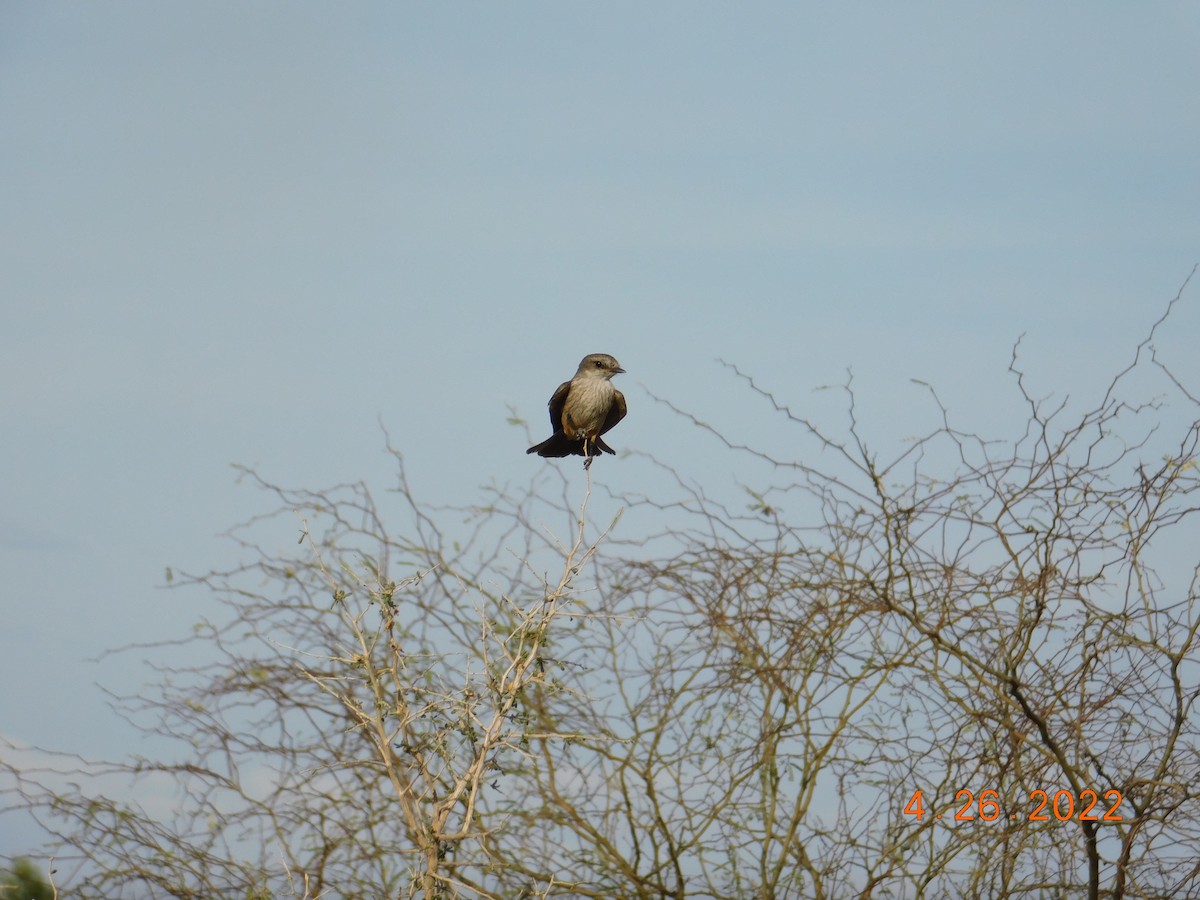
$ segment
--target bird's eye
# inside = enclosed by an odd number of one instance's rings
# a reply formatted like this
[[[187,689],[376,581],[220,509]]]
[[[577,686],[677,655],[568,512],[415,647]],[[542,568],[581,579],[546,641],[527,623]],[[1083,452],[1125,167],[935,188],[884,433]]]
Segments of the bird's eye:
[[[594,362],[595,367],[599,368],[603,368],[603,362],[599,360],[598,360]]]

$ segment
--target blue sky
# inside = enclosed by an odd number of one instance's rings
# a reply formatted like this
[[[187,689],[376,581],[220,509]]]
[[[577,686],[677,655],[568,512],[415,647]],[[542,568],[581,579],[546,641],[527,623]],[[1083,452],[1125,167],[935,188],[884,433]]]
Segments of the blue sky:
[[[735,362],[801,411],[829,404],[812,390],[854,371],[868,430],[898,442],[929,409],[909,378],[930,380],[966,425],[1003,434],[1021,411],[1005,371],[1014,339],[1040,394],[1098,395],[1200,258],[1200,6],[1191,3],[801,4],[11,3],[0,5],[0,322],[0,569],[2,584],[0,735],[25,743],[119,756],[137,747],[93,683],[130,687],[149,677],[133,657],[88,661],[112,646],[186,634],[206,598],[160,590],[166,566],[200,572],[235,558],[218,533],[265,508],[265,499],[237,483],[230,463],[250,464],[285,484],[312,488],[364,477],[382,491],[392,483],[379,422],[388,428],[421,495],[436,503],[474,501],[483,483],[525,483],[544,461],[524,456],[526,433],[507,423],[510,404],[544,437],[546,398],[586,352],[610,352],[621,360],[630,412],[609,443],[672,461],[695,482],[733,486],[732,460],[650,399],[650,391],[748,440],[787,451],[780,425],[716,360]],[[1192,284],[1160,345],[1181,378],[1197,385],[1200,283]],[[645,460],[605,460],[592,471],[616,488],[654,484]]]

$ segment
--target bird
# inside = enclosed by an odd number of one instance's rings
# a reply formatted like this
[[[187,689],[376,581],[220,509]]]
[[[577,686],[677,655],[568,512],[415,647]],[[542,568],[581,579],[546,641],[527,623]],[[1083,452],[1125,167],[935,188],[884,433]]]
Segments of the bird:
[[[574,376],[555,390],[548,403],[553,433],[549,438],[527,450],[528,454],[536,453],[545,458],[580,455],[585,457],[585,469],[590,467],[593,458],[603,452],[615,455],[615,451],[604,442],[601,436],[614,427],[627,413],[624,395],[610,382],[614,376],[626,372],[612,355],[596,352],[583,357]]]

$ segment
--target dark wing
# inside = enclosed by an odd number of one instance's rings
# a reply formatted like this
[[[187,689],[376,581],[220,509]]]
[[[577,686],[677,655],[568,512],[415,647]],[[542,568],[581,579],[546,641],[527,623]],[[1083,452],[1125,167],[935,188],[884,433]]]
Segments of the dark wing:
[[[557,434],[563,431],[562,414],[569,391],[571,381],[565,381],[555,391],[548,403],[549,413],[553,431]]]
[[[611,429],[625,417],[627,411],[625,399],[622,393],[618,389],[615,393],[614,401],[610,407],[608,414],[603,425],[598,432],[601,436]]]

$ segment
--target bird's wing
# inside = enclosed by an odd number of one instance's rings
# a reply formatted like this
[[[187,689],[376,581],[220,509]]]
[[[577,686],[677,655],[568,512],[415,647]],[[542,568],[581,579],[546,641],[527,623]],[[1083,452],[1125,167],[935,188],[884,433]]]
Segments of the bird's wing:
[[[563,431],[562,415],[570,387],[571,381],[565,381],[555,391],[548,403],[550,419],[554,433],[558,433]]]
[[[619,421],[625,417],[627,411],[625,399],[622,393],[616,389],[613,401],[602,427],[599,431],[600,436],[604,434],[616,425]]]

